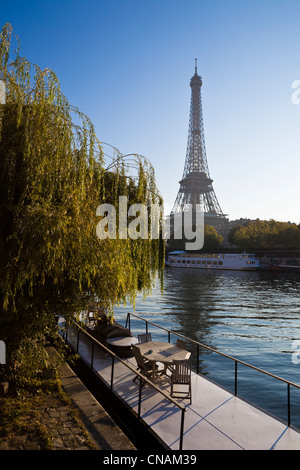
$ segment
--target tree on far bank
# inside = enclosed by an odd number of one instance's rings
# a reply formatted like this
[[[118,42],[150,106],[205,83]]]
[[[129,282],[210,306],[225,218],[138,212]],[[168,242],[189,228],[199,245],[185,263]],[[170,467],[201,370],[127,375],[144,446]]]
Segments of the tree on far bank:
[[[209,225],[205,225],[204,230],[204,244],[202,249],[201,252],[208,253],[218,252],[218,251],[221,247],[223,242],[223,238],[217,231],[215,227]]]
[[[254,221],[250,221],[243,226],[239,225],[232,228],[228,235],[228,241],[235,244],[240,250],[252,251],[259,250],[300,250],[300,233],[299,226],[295,224],[287,222],[281,222],[273,220],[266,221],[258,219]]]

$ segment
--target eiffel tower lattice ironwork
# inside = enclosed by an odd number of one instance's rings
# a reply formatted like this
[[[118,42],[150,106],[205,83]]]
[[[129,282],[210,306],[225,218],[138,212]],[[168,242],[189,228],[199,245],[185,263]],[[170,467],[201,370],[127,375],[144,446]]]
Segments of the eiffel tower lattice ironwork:
[[[171,215],[182,212],[187,208],[187,205],[191,205],[194,212],[199,204],[198,208],[204,212],[205,223],[209,223],[208,218],[215,222],[226,217],[222,211],[212,185],[213,180],[210,177],[206,154],[202,109],[201,94],[202,79],[197,72],[197,59],[195,59],[195,75],[190,79],[191,93],[191,97],[188,138],[187,149],[183,177],[179,183],[180,187],[172,210]]]

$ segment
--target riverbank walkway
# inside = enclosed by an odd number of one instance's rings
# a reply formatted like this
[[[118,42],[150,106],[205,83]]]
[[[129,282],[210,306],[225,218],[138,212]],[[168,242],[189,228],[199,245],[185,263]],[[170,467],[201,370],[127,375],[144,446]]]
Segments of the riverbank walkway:
[[[44,348],[50,360],[59,358],[59,376],[62,387],[72,402],[44,394],[44,398],[39,400],[37,419],[39,423],[47,428],[48,442],[41,445],[41,437],[35,432],[26,432],[20,427],[16,426],[11,434],[0,440],[0,458],[11,460],[13,451],[14,458],[19,459],[15,451],[35,451],[42,450],[43,454],[48,451],[84,451],[88,450],[109,451],[132,451],[137,449],[81,381],[67,363],[62,361],[57,350],[48,342]],[[76,452],[76,462],[78,463],[78,453]],[[34,458],[36,462],[38,457],[36,452]],[[5,454],[10,451],[9,457]],[[68,464],[71,457],[68,455]],[[46,459],[50,457],[49,452]]]
[[[72,326],[68,328],[67,342],[80,356],[88,365],[92,364],[92,369],[94,373],[99,375],[102,381],[136,414],[143,420],[150,432],[154,433],[167,449],[174,450],[180,449],[180,441],[183,450],[300,450],[300,433],[296,430],[239,398],[200,375],[192,372],[192,403],[187,399],[178,399],[177,401],[181,408],[177,406],[167,398],[170,391],[170,378],[164,375],[154,384],[166,394],[163,395],[147,383],[140,389],[138,380],[132,381],[135,377],[136,363],[133,357],[119,361],[115,356],[113,362],[111,355],[97,347],[92,346],[91,338],[80,331],[80,342],[77,328]],[[184,406],[184,421],[182,421],[182,410]]]

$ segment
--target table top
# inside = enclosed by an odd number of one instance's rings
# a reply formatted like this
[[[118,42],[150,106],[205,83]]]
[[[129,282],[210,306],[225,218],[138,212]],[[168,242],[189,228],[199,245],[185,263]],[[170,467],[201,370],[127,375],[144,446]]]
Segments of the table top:
[[[113,338],[107,338],[106,341],[109,344],[117,346],[124,346],[124,347],[133,345],[138,343],[138,339],[134,337],[115,337]]]
[[[189,359],[191,353],[176,346],[170,343],[150,341],[145,343],[135,345],[140,349],[142,355],[146,358],[151,361],[161,362],[166,364],[171,363],[175,360],[182,360]]]

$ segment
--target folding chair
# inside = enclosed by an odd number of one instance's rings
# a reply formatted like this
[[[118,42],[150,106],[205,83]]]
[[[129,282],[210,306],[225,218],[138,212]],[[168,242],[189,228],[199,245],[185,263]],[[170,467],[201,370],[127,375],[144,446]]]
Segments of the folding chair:
[[[187,343],[179,338],[178,338],[176,342],[175,346],[181,349],[187,350],[186,349]],[[171,372],[175,371],[174,370],[174,364],[170,364],[165,367],[165,374],[168,369]]]
[[[89,323],[90,323],[94,322],[92,323],[96,324],[96,319],[93,311],[89,311],[88,316]]]
[[[132,344],[132,348],[137,364],[137,369],[141,374],[146,376],[147,378],[151,379],[152,365],[153,364],[142,357],[140,350],[137,346],[133,345]],[[138,378],[139,378],[138,374],[133,380],[134,381]]]
[[[192,400],[191,381],[191,363],[190,359],[188,360],[179,361],[174,359],[174,369],[171,376],[171,396],[178,398],[178,394],[184,394],[187,396],[184,398],[190,398],[190,404]],[[187,390],[183,389],[187,386]]]
[[[133,345],[132,344],[132,348],[137,364],[137,370],[143,375],[149,379],[152,380],[152,363],[144,358],[141,353],[139,348],[137,346]],[[139,378],[138,374],[133,380],[133,382],[138,378]],[[156,370],[158,370],[158,366],[156,364],[155,366]],[[141,384],[144,385],[144,384],[145,383]]]
[[[152,341],[152,337],[151,333],[147,333],[143,334],[138,334],[138,340],[139,344],[147,342]]]
[[[179,338],[178,338],[176,342],[176,346],[182,349],[186,349],[187,343],[183,340]]]

